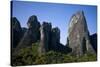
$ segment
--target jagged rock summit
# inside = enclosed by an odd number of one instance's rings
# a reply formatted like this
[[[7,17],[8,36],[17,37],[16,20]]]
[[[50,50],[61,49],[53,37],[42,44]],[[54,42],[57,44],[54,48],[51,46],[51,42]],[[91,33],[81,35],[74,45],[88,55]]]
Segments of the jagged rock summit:
[[[33,45],[31,44],[37,42],[40,38],[40,30],[39,32],[40,25],[39,21],[38,21],[36,16],[35,15],[31,15],[33,16],[30,16],[28,22],[27,21],[28,28],[24,34],[22,38],[18,44],[17,49],[16,47],[16,51],[24,47],[27,47]]]
[[[67,41],[69,47],[72,48],[72,54],[78,56],[80,56],[86,53],[89,53],[94,54],[95,53],[93,48],[92,47],[90,42],[89,35],[90,35],[88,29],[86,19],[83,11],[79,11],[76,13],[71,17],[68,31],[68,41],[67,39],[68,43]]]
[[[40,35],[41,35],[39,47],[39,54],[42,55],[40,54],[45,53],[51,50],[58,52],[66,53],[66,54],[70,52],[72,50],[68,47],[65,47],[64,45],[60,43],[60,29],[58,27],[52,28],[52,27],[51,23],[45,22],[44,21],[40,28]]]

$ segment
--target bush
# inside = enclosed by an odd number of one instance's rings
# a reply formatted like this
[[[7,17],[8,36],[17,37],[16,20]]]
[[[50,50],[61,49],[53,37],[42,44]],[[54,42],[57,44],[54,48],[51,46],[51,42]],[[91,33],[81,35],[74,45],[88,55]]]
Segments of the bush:
[[[20,49],[20,52],[15,56],[13,56],[13,61],[12,59],[13,65],[12,63],[13,66],[24,65],[28,65],[43,64],[48,64],[63,63],[78,62],[95,61],[97,60],[97,56],[95,55],[90,54],[86,54],[80,57],[76,57],[69,54],[65,54],[58,52],[53,51],[45,52],[47,53],[40,55],[42,56],[38,55],[38,49],[39,43],[37,42],[38,43],[33,43],[31,47],[28,47]]]

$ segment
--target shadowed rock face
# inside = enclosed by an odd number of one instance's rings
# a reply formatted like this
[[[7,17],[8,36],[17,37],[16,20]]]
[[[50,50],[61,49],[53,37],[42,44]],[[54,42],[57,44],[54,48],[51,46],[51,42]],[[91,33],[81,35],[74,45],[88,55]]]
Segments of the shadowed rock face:
[[[15,49],[21,49],[19,48],[24,47],[32,45],[32,43],[37,42],[40,38],[40,31],[39,33],[40,23],[38,21],[36,16],[34,15],[30,17],[29,18],[29,19],[27,23],[28,27],[28,29],[24,31],[27,31],[25,32],[23,37],[19,43],[17,48]]]
[[[49,45],[50,49],[58,52],[66,53],[66,54],[70,52],[71,52],[71,48],[67,47],[69,46],[64,46],[64,45],[60,43],[60,29],[57,27],[56,27],[52,29],[51,34],[51,44]]]
[[[43,53],[47,52],[51,50],[64,53],[68,53],[72,50],[68,47],[67,47],[60,43],[60,29],[58,27],[52,28],[52,27],[51,23],[43,22],[43,23],[40,28],[41,37],[40,42],[39,51],[39,55],[41,55]]]
[[[27,30],[27,28],[24,27],[22,28],[23,36],[24,34]]]
[[[27,23],[27,24],[29,28],[28,31],[29,29],[32,33],[33,42],[35,42],[40,39],[40,29],[39,31],[40,27],[40,22],[38,21],[36,16],[35,15],[31,15],[33,16],[29,17],[29,19]]]
[[[43,23],[40,28],[41,37],[40,42],[39,51],[40,55],[41,53],[45,53],[45,52],[49,51],[50,38],[52,26],[51,27],[51,23],[43,22]]]
[[[69,45],[68,43],[69,47],[73,48],[72,49],[72,54],[77,55],[75,56],[80,56],[87,52],[92,53],[93,55],[94,51],[91,45],[89,37],[89,31],[88,30],[86,21],[83,11],[80,11],[78,12],[71,17],[73,18],[71,18],[68,32],[69,36],[68,34],[68,41]]]
[[[60,30],[57,26],[56,28],[53,28],[51,32],[51,46],[50,44],[51,49],[55,49],[56,51],[57,47],[57,46],[60,42]]]
[[[16,48],[16,47],[18,44],[22,36],[22,30],[20,24],[20,22],[18,21],[16,17],[12,17],[14,18],[11,18],[11,24],[12,36],[11,34],[12,38],[12,47],[15,48]]]
[[[97,54],[97,33],[90,35],[90,39],[92,46]]]

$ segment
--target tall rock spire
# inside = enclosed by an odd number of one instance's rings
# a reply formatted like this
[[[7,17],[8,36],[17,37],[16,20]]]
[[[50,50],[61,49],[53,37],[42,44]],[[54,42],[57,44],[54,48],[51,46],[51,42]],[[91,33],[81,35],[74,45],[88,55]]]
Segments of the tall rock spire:
[[[49,51],[50,38],[51,31],[52,27],[51,23],[45,22],[44,21],[40,28],[40,32],[41,36],[40,40],[39,53],[41,56],[41,53],[45,53],[45,52]]]
[[[37,42],[40,38],[40,30],[39,32],[40,25],[39,21],[38,21],[36,16],[35,15],[31,15],[33,16],[30,16],[28,22],[27,21],[28,29],[27,30],[20,41],[16,49],[16,51],[24,47],[31,46],[33,42],[34,43]]]
[[[88,53],[92,53],[93,55],[94,51],[91,45],[89,37],[89,33],[86,21],[84,14],[84,12],[83,11],[79,11],[73,15],[70,21],[68,33],[68,42],[69,40],[68,44],[69,42],[69,47],[72,48],[72,54],[77,55],[75,56],[80,56],[88,52]]]

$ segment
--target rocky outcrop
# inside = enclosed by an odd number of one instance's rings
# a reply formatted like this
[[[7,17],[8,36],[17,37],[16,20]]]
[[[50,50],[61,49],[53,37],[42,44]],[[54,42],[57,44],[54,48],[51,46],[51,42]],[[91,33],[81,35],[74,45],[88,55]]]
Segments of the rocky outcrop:
[[[33,45],[31,44],[37,42],[40,38],[40,33],[39,29],[40,27],[40,23],[38,21],[36,16],[35,15],[31,15],[33,16],[29,17],[29,19],[27,23],[28,27],[27,31],[26,29],[25,31],[26,31],[23,36],[23,37],[20,41],[16,49],[17,50],[18,50],[23,47],[29,46]]]
[[[45,53],[51,50],[64,53],[69,53],[71,50],[71,48],[67,47],[60,43],[60,29],[58,27],[52,28],[52,27],[51,23],[45,22],[44,21],[40,28],[41,38],[40,40],[39,51],[40,56],[42,53]]]
[[[40,28],[41,37],[40,40],[39,53],[39,54],[44,53],[48,51],[49,51],[50,38],[52,26],[51,27],[51,23],[43,22],[43,23]]]
[[[33,15],[29,18],[29,19],[27,23],[29,29],[27,30],[30,30],[32,35],[33,41],[34,42],[35,42],[40,39],[40,29],[39,31],[40,27],[40,23],[37,18],[37,16]]]
[[[70,44],[68,44],[71,49],[72,47],[72,54],[78,56],[80,56],[86,53],[89,53],[94,54],[95,53],[91,45],[89,37],[89,33],[86,21],[83,11],[78,11],[80,12],[75,13],[72,17],[70,21],[68,33],[68,43]]]
[[[16,48],[16,47],[21,39],[22,37],[22,31],[20,23],[16,17],[12,17],[11,20],[11,32],[12,36],[11,34],[12,43],[11,41],[12,45],[12,48]]]
[[[64,53],[68,54],[67,53],[71,52],[71,48],[67,47],[69,46],[64,46],[64,45],[60,43],[60,29],[57,27],[56,27],[52,29],[51,34],[51,40],[50,49],[58,52]]]
[[[50,41],[51,39],[50,43],[51,41],[50,48],[52,50],[57,50],[57,46],[60,42],[60,30],[57,26],[56,28],[53,28],[51,32],[51,37]]]

